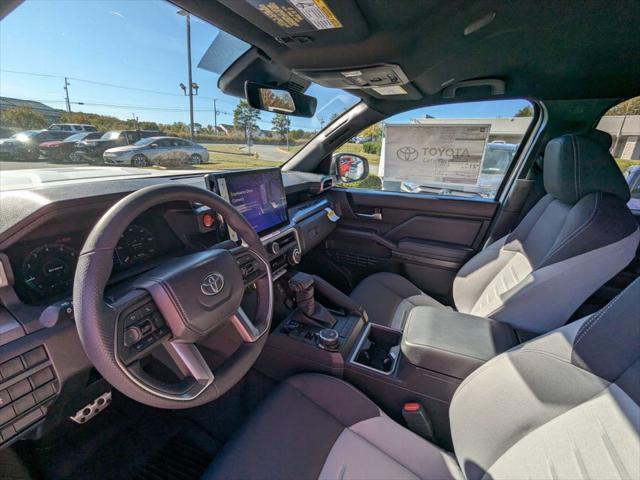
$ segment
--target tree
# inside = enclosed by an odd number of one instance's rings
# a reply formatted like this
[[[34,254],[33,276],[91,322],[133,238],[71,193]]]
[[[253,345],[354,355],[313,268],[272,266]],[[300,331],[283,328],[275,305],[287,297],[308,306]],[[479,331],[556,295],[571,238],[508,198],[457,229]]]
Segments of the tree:
[[[382,135],[382,124],[378,122],[368,127],[361,132],[358,136],[372,138],[373,140],[377,140],[381,139]]]
[[[533,113],[533,108],[530,106],[526,106],[521,108],[516,112],[514,116],[517,117],[532,117],[534,112]]]
[[[640,115],[640,97],[636,97],[627,101],[620,103],[612,108],[606,112],[605,116],[620,115]]]
[[[236,129],[243,131],[245,140],[247,139],[247,133],[257,128],[257,122],[260,118],[260,114],[259,110],[251,108],[245,100],[240,100],[233,113],[233,122]]]
[[[35,111],[29,107],[15,107],[0,111],[0,124],[8,126],[17,127],[23,129],[38,129],[47,127],[48,123],[44,116],[40,113]]]
[[[283,114],[275,114],[272,120],[272,131],[280,136],[283,140],[287,138],[287,135],[290,129],[291,121],[289,117]]]

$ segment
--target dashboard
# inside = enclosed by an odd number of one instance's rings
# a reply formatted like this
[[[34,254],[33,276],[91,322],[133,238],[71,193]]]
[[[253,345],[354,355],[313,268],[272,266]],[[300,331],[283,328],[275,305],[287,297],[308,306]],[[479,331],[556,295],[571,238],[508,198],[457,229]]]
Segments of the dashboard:
[[[206,189],[226,183],[226,192],[220,192],[241,211],[259,233],[268,253],[274,281],[300,262],[303,254],[314,248],[334,229],[337,216],[332,209],[330,177],[296,172],[271,171],[255,172],[258,177],[246,178],[223,174],[206,179],[204,175],[154,176],[129,178],[78,179],[37,186],[28,189],[0,191],[0,374],[0,448],[23,438],[37,438],[54,429],[111,387],[95,372],[80,343],[73,311],[72,286],[79,255],[87,236],[106,211],[124,196],[147,186],[176,182]],[[116,292],[138,276],[172,257],[180,256],[234,240],[233,233],[219,216],[203,206],[182,201],[164,204],[149,210],[134,220],[123,233],[113,254],[113,267],[107,292]],[[7,392],[14,392],[27,378],[33,392],[20,394],[16,399],[2,396]],[[241,269],[252,266],[240,264]],[[23,401],[33,398],[35,403]]]

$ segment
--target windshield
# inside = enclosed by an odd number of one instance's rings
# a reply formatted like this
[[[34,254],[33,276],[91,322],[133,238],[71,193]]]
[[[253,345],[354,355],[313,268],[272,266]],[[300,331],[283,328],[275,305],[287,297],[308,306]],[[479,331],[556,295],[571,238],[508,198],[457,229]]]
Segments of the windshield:
[[[139,146],[145,146],[157,141],[157,139],[152,137],[148,138],[145,138],[138,141],[134,143],[134,145]]]
[[[87,137],[87,134],[85,133],[77,133],[79,134],[74,134],[64,139],[66,141],[72,142],[79,141]]]
[[[251,109],[244,99],[226,95],[217,88],[220,75],[252,46],[193,16],[185,16],[173,3],[157,0],[140,2],[95,0],[90,2],[26,0],[0,22],[0,125],[7,134],[70,124],[71,135],[78,125],[95,127],[103,140],[110,140],[108,145],[75,144],[72,152],[54,160],[47,157],[45,149],[0,149],[0,177],[34,178],[27,170],[84,168],[86,175],[102,176],[100,169],[116,169],[121,174],[150,174],[176,170],[199,172],[281,165],[335,118],[360,100],[349,93],[312,84],[305,93],[318,99],[316,114],[310,119]],[[159,150],[141,166],[127,155],[113,156],[109,149],[134,144],[149,145],[148,137],[164,135],[194,141],[193,154],[185,155],[185,144],[177,141]],[[189,39],[191,44],[192,84],[189,89],[188,48]],[[63,140],[59,130],[46,137],[51,140]],[[190,113],[190,90],[193,98],[193,124]],[[53,176],[37,173],[43,183]]]
[[[120,136],[121,132],[117,131],[109,131],[111,132],[107,132],[103,135],[100,138],[104,140],[111,140],[116,139]]]
[[[24,132],[16,133],[9,138],[21,140],[24,139],[34,137],[40,132],[38,131],[22,131]]]

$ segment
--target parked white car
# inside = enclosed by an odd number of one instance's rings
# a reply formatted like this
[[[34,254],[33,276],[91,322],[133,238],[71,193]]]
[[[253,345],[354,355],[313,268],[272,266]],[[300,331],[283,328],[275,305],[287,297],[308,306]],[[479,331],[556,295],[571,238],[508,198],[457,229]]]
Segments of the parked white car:
[[[209,158],[207,149],[196,143],[178,137],[156,136],[142,139],[130,145],[111,148],[105,151],[103,155],[104,163],[114,165],[128,165],[136,167],[143,167],[153,165],[175,166],[176,163],[184,165],[206,163]],[[169,161],[172,165],[166,165]]]

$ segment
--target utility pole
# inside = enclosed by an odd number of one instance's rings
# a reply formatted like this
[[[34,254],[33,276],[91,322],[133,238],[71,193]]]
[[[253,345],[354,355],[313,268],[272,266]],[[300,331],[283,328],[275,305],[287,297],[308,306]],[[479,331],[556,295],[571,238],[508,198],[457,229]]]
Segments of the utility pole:
[[[217,137],[218,132],[217,127],[217,112],[218,114],[217,107],[217,99],[214,98],[213,100],[214,106],[214,133]]]
[[[179,10],[177,14],[186,17],[187,41],[188,71],[188,88],[190,120],[190,138],[192,142],[194,139],[194,124],[193,101],[193,90],[192,71],[191,48],[191,35],[190,18],[190,14],[184,10]]]
[[[64,80],[64,88],[66,96],[66,104],[67,112],[69,113],[72,111],[71,110],[68,87],[70,84],[67,77],[65,77]]]

